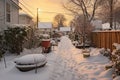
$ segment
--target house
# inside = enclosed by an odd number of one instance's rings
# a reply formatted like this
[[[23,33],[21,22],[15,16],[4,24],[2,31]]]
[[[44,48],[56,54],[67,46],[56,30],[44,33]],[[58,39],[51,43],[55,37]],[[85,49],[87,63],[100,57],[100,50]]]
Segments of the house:
[[[59,31],[65,34],[67,34],[72,31],[72,28],[70,27],[60,27],[60,30]]]
[[[92,24],[95,28],[95,30],[101,30],[102,28],[102,20],[94,19],[96,20],[94,20],[91,22]]]
[[[38,25],[39,31],[43,34],[51,34],[49,33],[53,30],[52,27],[52,23],[50,22],[39,22]]]
[[[32,47],[32,43],[34,43],[31,41],[36,41],[36,37],[35,39],[34,34],[35,27],[33,19],[32,21],[33,18],[28,14],[22,12],[20,13],[19,14],[19,24],[17,25],[22,25],[25,26],[27,33],[26,41],[24,41],[23,47],[26,48],[31,48]],[[22,26],[20,26],[20,27],[21,27]]]
[[[33,19],[31,16],[25,13],[19,13],[19,24],[29,25],[30,26],[34,26],[34,23],[32,19]]]
[[[103,24],[102,25],[102,30],[111,30],[110,23],[105,23]],[[116,22],[113,22],[112,30],[113,28],[113,30],[116,29],[116,30],[120,30],[120,24]]]
[[[4,30],[5,28],[6,30],[6,25],[9,24],[7,25],[12,24],[18,24],[19,22],[19,9],[21,9],[21,7],[19,5],[19,0],[0,0],[0,31]]]

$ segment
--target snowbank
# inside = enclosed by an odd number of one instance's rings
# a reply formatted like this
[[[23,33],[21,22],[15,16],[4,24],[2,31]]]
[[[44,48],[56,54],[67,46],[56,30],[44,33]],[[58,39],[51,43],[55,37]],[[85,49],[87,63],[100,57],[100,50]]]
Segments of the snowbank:
[[[55,47],[56,50],[49,54],[46,54],[47,58],[47,66],[38,70],[38,73],[34,75],[34,71],[29,72],[25,73],[18,72],[14,67],[16,65],[12,63],[13,61],[13,59],[9,60],[8,65],[10,66],[6,69],[3,69],[2,65],[3,66],[4,66],[3,63],[0,63],[0,79],[3,80],[15,80],[19,79],[24,80],[59,80],[112,80],[112,75],[113,69],[105,70],[105,66],[109,63],[110,63],[109,59],[101,54],[99,53],[100,49],[95,48],[91,48],[90,57],[86,58],[83,58],[82,50],[81,49],[77,49],[72,45],[71,41],[68,37],[64,36],[62,38],[61,36],[61,41],[58,45],[58,47]],[[34,54],[36,58],[34,58],[32,53],[39,53],[39,49],[33,49],[29,50],[25,49],[26,52],[20,53],[23,54],[24,53],[29,54],[29,53],[32,55],[25,57],[20,57],[22,58],[15,61],[25,64],[29,62],[31,64],[35,62],[35,60],[39,62],[42,58],[37,56],[39,55],[38,54]],[[113,80],[120,80],[120,78],[117,78],[117,77]],[[7,74],[7,78],[6,76]]]
[[[118,76],[113,79],[114,80],[120,80],[120,76]]]
[[[75,49],[74,45],[72,43],[71,40],[67,36],[62,36],[61,39],[60,43],[58,44],[58,50],[59,50],[59,52],[63,53],[62,52],[68,52],[69,50],[72,51],[73,49]],[[61,51],[63,51],[61,52]]]

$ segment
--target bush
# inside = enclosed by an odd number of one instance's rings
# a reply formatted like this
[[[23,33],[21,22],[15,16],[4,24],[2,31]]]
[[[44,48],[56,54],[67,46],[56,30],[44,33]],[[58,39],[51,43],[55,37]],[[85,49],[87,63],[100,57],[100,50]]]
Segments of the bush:
[[[3,45],[5,45],[7,50],[12,53],[18,53],[19,54],[23,49],[22,50],[22,45],[24,40],[27,35],[26,30],[25,32],[25,28],[16,27],[14,28],[8,28],[8,29],[4,31],[4,36],[5,44]]]
[[[3,37],[4,36],[0,35],[0,59],[1,59],[3,52]]]
[[[112,59],[113,65],[115,69],[115,73],[116,75],[120,75],[120,50],[115,50],[112,54]]]
[[[111,59],[111,53],[110,49],[108,49],[102,48],[99,52],[104,56],[109,57],[107,58]]]

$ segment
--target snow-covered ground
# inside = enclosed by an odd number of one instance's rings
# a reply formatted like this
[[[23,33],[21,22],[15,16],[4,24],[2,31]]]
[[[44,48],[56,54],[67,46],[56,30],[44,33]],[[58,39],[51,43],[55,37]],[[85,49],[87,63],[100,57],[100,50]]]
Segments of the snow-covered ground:
[[[0,63],[0,80],[114,80],[112,79],[112,75],[113,69],[105,70],[105,65],[109,64],[110,63],[109,59],[108,59],[100,54],[99,51],[99,49],[95,48],[91,48],[90,56],[91,54],[91,56],[87,58],[83,58],[82,50],[81,49],[77,49],[72,45],[70,40],[66,37],[62,37],[61,40],[61,41],[58,46],[59,47],[55,47],[55,51],[54,49],[51,53],[44,55],[47,57],[47,61],[48,61],[45,67],[39,68],[38,67],[38,71],[35,75],[35,70],[33,70],[26,72],[22,72],[18,70],[15,66],[14,59],[17,57],[21,57],[19,56],[24,55],[28,53],[30,54],[35,53],[40,53],[40,49],[39,48],[30,50],[25,49],[23,53],[20,53],[22,54],[18,56],[14,55],[7,55],[6,58],[7,64],[7,68],[4,67],[4,62],[2,58],[2,61]],[[120,78],[118,79],[119,80]]]

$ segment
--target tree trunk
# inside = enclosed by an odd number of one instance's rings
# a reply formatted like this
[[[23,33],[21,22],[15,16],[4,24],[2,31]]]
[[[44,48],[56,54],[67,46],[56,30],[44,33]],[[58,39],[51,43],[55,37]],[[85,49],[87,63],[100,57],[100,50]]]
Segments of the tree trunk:
[[[110,27],[112,30],[113,24],[113,0],[110,0]]]

